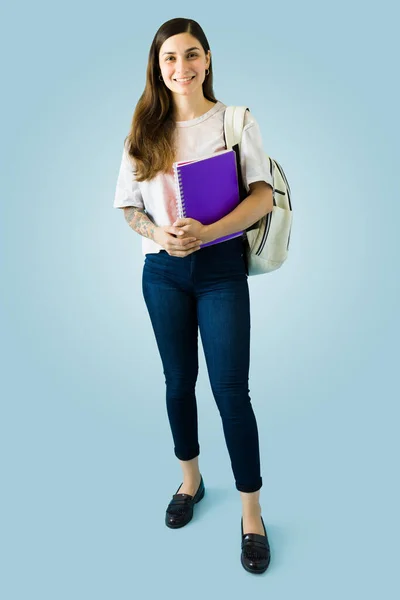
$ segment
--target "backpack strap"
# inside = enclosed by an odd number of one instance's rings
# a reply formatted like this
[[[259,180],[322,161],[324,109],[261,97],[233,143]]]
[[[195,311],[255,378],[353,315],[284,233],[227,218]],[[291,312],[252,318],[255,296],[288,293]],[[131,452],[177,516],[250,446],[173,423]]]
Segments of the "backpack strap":
[[[235,150],[238,178],[240,201],[246,198],[248,194],[244,185],[240,157],[240,146],[244,124],[245,114],[249,109],[244,106],[239,107],[229,106],[225,109],[224,118],[224,132],[225,144],[227,149],[231,149]]]
[[[232,148],[236,144],[240,144],[243,130],[246,111],[250,109],[244,106],[237,107],[235,106],[228,106],[225,111],[224,118],[224,128],[225,140],[227,148]]]

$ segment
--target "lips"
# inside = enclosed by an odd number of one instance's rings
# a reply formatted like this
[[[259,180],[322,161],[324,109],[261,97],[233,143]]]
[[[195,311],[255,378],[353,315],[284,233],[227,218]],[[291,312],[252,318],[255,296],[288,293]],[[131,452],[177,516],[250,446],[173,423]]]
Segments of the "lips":
[[[193,79],[194,79],[195,76],[193,76],[189,78],[174,78],[174,82],[175,81],[178,83],[187,83]]]

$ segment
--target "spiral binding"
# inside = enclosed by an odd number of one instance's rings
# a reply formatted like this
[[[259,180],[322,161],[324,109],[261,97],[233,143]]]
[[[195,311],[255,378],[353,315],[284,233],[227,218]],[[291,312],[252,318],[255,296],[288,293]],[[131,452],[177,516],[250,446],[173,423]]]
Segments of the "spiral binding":
[[[174,171],[174,176],[176,191],[176,206],[177,210],[178,218],[186,218],[186,210],[184,196],[183,191],[183,187],[181,179],[181,174],[176,164],[173,165]]]

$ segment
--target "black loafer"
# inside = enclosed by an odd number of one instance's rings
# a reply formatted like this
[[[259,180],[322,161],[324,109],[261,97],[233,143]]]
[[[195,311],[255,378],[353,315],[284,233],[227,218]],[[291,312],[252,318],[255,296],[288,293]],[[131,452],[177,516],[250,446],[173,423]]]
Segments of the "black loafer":
[[[255,573],[262,573],[266,571],[270,562],[270,547],[263,519],[261,516],[262,523],[264,528],[265,536],[253,533],[243,534],[243,517],[241,521],[241,530],[242,538],[241,549],[242,547],[241,560],[242,565],[248,572]]]
[[[195,495],[193,496],[184,493],[174,494],[172,499],[167,508],[165,518],[165,524],[171,528],[177,528],[182,527],[188,523],[193,517],[193,506],[203,498],[205,491],[203,479],[201,475],[201,481],[198,489]],[[178,491],[182,484],[178,487]]]

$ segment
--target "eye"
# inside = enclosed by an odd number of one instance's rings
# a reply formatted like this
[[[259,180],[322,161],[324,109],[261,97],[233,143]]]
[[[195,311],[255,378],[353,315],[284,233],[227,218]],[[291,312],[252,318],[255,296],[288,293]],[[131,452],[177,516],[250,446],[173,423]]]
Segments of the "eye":
[[[190,53],[189,52],[188,57],[194,56],[192,57],[198,57],[198,54],[194,52]],[[166,58],[166,62],[171,61],[169,60],[174,58],[174,56],[169,56]]]

